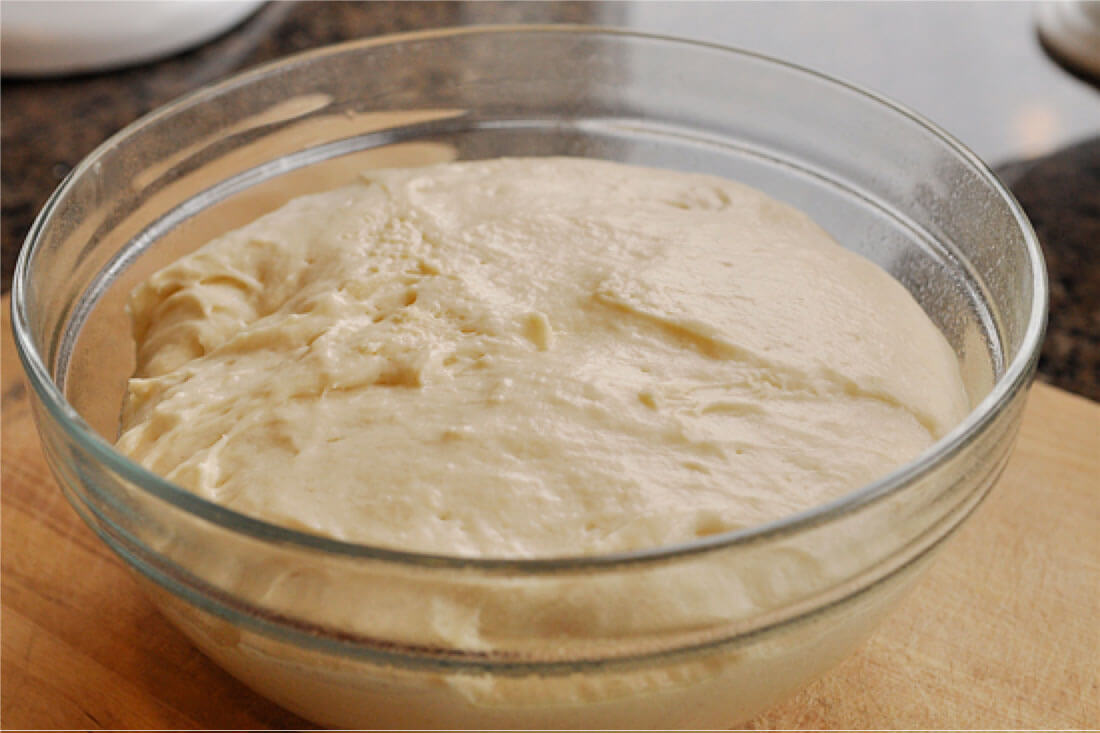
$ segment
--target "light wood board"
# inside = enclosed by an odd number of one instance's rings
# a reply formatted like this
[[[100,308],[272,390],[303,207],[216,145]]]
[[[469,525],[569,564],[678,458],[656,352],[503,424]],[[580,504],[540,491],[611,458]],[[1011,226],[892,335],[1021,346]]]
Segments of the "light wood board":
[[[911,595],[867,644],[841,665],[790,700],[752,722],[758,728],[1100,728],[1100,405],[1038,383],[1033,389],[1014,456],[992,494],[948,545]],[[206,659],[154,611],[117,558],[85,527],[60,493],[45,465],[32,422],[27,387],[12,343],[7,298],[3,298],[2,427],[2,583],[0,631],[0,725],[6,728],[301,728],[309,724],[258,697]]]

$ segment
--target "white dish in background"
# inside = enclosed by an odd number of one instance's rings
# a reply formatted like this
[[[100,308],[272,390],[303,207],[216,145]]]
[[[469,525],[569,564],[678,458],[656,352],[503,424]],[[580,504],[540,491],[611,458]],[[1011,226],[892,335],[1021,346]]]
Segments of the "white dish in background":
[[[4,75],[51,75],[105,70],[157,59],[195,46],[236,25],[261,5],[263,0],[149,0],[142,2],[107,0],[40,2],[32,0],[3,1],[0,17],[1,68]]]
[[[1057,2],[1040,3],[1036,12],[1037,25],[1041,37],[1050,50],[1066,63],[1100,78],[1100,0],[1062,0]]]

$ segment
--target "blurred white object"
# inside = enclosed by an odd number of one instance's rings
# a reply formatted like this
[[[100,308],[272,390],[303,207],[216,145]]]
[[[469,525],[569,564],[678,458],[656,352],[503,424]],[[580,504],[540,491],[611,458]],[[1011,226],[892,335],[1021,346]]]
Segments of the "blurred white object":
[[[40,75],[103,70],[160,58],[200,44],[237,24],[262,4],[262,0],[147,0],[140,2],[109,0],[73,0],[61,1],[5,0],[0,6],[0,69],[6,75]]]
[[[1059,56],[1068,64],[1100,77],[1100,2],[1093,0],[1062,0],[1042,3],[1037,7],[1037,25],[1042,38],[1051,51]]]

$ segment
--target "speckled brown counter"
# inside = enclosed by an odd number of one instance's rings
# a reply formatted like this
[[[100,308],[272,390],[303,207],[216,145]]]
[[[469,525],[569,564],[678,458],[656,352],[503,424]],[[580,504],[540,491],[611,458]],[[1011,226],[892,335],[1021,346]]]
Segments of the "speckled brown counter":
[[[1027,213],[1041,241],[1047,266],[1050,286],[1050,320],[1039,365],[1040,377],[1053,384],[1100,401],[1100,136],[1036,161],[1003,166],[999,172]]]
[[[615,3],[457,2],[275,3],[266,5],[240,25],[202,48],[153,64],[102,74],[28,81],[4,79],[2,86],[2,140],[0,170],[2,177],[2,289],[8,291],[16,256],[34,216],[70,169],[107,137],[147,112],[184,93],[248,67],[306,49],[350,39],[402,31],[478,23],[558,23],[621,24],[621,7]],[[1000,169],[1035,225],[1043,241],[1052,287],[1050,328],[1040,365],[1041,377],[1059,386],[1100,401],[1100,141],[1098,137],[1037,162],[1013,164]]]

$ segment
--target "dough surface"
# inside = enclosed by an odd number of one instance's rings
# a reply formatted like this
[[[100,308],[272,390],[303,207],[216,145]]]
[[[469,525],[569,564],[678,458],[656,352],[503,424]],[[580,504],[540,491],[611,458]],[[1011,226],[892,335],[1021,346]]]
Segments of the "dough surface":
[[[592,554],[665,545],[783,517],[841,496],[909,461],[957,423],[969,409],[955,354],[907,291],[877,266],[838,245],[804,214],[749,187],[714,177],[570,158],[496,160],[365,172],[357,184],[298,199],[161,270],[134,291],[130,305],[139,362],[124,407],[119,449],[155,472],[238,512],[334,538],[421,552],[515,558]]]

